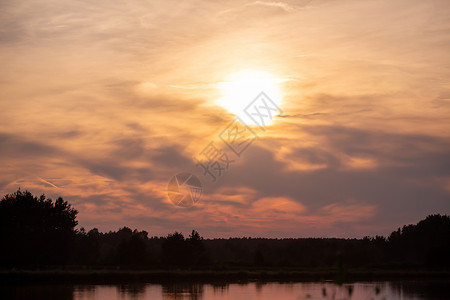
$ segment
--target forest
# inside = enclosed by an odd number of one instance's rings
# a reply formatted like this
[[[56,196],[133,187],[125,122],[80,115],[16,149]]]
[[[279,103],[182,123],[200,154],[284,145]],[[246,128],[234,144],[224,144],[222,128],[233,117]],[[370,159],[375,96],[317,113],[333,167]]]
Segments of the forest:
[[[394,231],[388,236],[365,237],[360,239],[324,238],[294,238],[280,239],[252,238],[204,239],[195,229],[186,236],[178,231],[163,237],[149,236],[148,232],[123,227],[116,231],[101,232],[95,228],[87,231],[83,228],[77,229],[77,211],[66,201],[61,198],[54,201],[42,195],[38,197],[20,189],[14,193],[5,195],[0,202],[0,268],[4,270],[13,269],[43,269],[55,267],[92,268],[102,269],[117,268],[160,270],[167,269],[231,270],[236,269],[300,269],[355,268],[397,270],[450,270],[450,216],[437,214],[428,216],[416,224],[403,226]]]

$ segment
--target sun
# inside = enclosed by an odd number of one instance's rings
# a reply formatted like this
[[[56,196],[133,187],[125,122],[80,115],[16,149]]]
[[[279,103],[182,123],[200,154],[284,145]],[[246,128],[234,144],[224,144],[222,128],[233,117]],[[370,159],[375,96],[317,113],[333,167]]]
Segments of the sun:
[[[247,118],[244,112],[245,107],[250,103],[263,91],[277,106],[281,107],[282,95],[280,85],[285,80],[283,79],[277,78],[269,73],[257,70],[241,70],[241,71],[231,74],[226,81],[220,83],[219,87],[222,93],[222,97],[218,99],[216,103],[230,112],[242,118],[248,125],[254,125],[252,121]]]

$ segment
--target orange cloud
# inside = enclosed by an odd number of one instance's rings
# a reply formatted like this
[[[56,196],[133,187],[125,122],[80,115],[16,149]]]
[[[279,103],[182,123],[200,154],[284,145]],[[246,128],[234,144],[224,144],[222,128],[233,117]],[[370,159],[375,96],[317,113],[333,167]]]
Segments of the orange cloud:
[[[195,228],[209,236],[253,235],[258,236],[353,235],[382,234],[389,228],[424,217],[425,211],[449,213],[450,113],[449,23],[450,5],[445,1],[400,0],[396,1],[325,1],[311,4],[259,1],[242,2],[197,0],[175,5],[170,1],[134,2],[115,2],[107,1],[58,3],[48,0],[38,0],[34,3],[9,4],[1,9],[0,32],[2,66],[0,84],[0,193],[12,193],[19,187],[55,198],[61,195],[79,210],[80,226],[110,230],[122,226],[134,226],[158,234]],[[235,117],[215,102],[221,97],[220,84],[231,74],[246,69],[257,69],[288,80],[281,82],[283,116],[279,116],[266,131],[257,128],[259,137],[216,184],[209,183],[196,167],[193,158]],[[197,174],[204,185],[204,195],[196,206],[185,209],[176,207],[166,198],[167,181],[176,173],[188,171]]]

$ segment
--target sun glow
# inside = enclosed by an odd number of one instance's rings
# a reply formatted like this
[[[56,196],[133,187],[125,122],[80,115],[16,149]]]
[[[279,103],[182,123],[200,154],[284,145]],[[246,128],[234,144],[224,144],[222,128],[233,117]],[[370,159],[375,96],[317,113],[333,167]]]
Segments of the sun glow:
[[[245,116],[244,109],[263,91],[277,106],[281,107],[282,94],[279,84],[286,80],[284,79],[277,78],[266,72],[255,70],[243,70],[232,74],[228,78],[228,80],[219,84],[219,88],[221,89],[223,96],[217,100],[217,104],[228,110],[230,112],[244,119],[245,123],[252,125],[253,122]]]

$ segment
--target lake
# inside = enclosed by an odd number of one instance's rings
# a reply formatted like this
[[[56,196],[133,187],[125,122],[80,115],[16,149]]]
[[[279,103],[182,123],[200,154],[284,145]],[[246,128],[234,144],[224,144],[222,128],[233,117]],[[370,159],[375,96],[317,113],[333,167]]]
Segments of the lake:
[[[271,282],[266,283],[258,282],[234,283],[196,283],[142,284],[104,285],[84,285],[60,284],[0,286],[0,299],[9,300],[18,299],[49,300],[53,299],[64,300],[113,300],[117,299],[126,300],[163,299],[167,300],[178,299],[199,299],[207,300],[232,299],[241,300],[264,299],[270,300],[277,299],[347,299],[360,300],[381,299],[392,300],[450,299],[449,281],[410,281],[404,282],[397,281],[393,282],[360,282],[337,285],[332,283],[302,282],[285,283]]]

